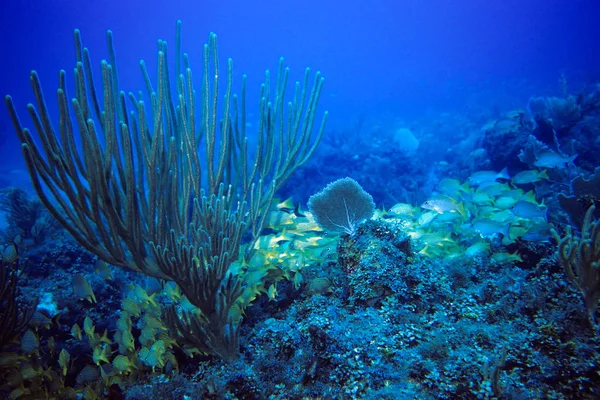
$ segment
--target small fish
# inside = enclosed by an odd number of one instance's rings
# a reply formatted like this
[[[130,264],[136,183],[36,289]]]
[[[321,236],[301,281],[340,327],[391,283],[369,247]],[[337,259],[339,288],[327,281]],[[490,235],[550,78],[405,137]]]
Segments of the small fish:
[[[336,258],[334,257],[337,256],[337,250],[334,246],[330,246],[328,247],[327,247],[318,254],[318,258],[325,260],[332,258]]]
[[[533,165],[540,168],[564,168],[566,164],[570,164],[576,159],[578,155],[568,156],[566,157],[552,151],[546,151],[539,155]]]
[[[440,247],[433,245],[429,245],[428,243],[425,247],[418,252],[420,254],[427,257],[438,257],[444,254]]]
[[[23,335],[21,339],[21,349],[23,353],[27,354],[31,354],[35,352],[39,349],[40,344],[39,339],[36,333],[29,328]]]
[[[175,339],[171,338],[170,334],[165,331],[161,331],[156,334],[156,340],[160,340],[164,342],[167,348],[171,349],[171,348],[175,347],[179,347],[179,345]],[[238,304],[240,303],[236,303],[236,305]]]
[[[170,376],[173,371],[178,374],[179,368],[177,359],[173,353],[169,352],[168,351],[165,355],[165,367],[164,372]],[[124,385],[120,385],[120,387],[126,386]]]
[[[486,182],[492,182],[501,179],[510,180],[510,176],[506,167],[503,170],[499,172],[487,170],[485,171],[480,171],[476,172],[469,177],[469,182],[471,185],[478,186]]]
[[[518,199],[517,199],[512,196],[502,196],[495,200],[494,205],[498,208],[504,210],[506,210],[512,208],[518,201]]]
[[[265,228],[271,228],[276,229],[285,226],[293,225],[296,218],[295,214],[291,213],[286,213],[278,210],[276,211],[270,211],[267,215],[265,223]]]
[[[539,171],[537,170],[528,170],[519,172],[515,175],[513,177],[511,181],[513,184],[522,185],[536,182],[541,180],[545,180],[549,179],[549,177],[546,170]]]
[[[448,196],[439,196],[432,199],[426,201],[420,206],[423,208],[429,210],[435,211],[440,214],[447,212],[457,212],[465,217],[467,214],[463,204],[458,202],[452,198]]]
[[[18,253],[17,247],[15,244],[11,244],[1,248],[0,255],[0,259],[3,263],[7,265],[12,263],[17,260],[19,256]]]
[[[164,356],[166,352],[166,348],[163,342],[160,340],[154,343],[149,349],[145,347],[138,352],[138,356],[141,361],[152,368],[159,367],[163,367],[165,363]]]
[[[82,390],[82,395],[84,400],[101,400],[101,398],[92,387],[88,386],[87,386]],[[102,370],[101,367],[100,370]]]
[[[541,208],[536,204],[526,201],[518,201],[513,207],[511,211],[515,215],[522,218],[531,219],[540,218],[546,220],[547,216],[547,208]]]
[[[304,257],[303,255],[299,255],[296,257],[292,254],[282,254],[282,258],[280,260],[283,270],[292,272],[296,272],[303,268],[305,264]]]
[[[113,366],[116,371],[121,374],[131,372],[132,368],[135,368],[134,364],[127,356],[121,355],[117,355],[119,356],[116,356],[112,363]]]
[[[276,284],[272,284],[267,291],[267,295],[269,299],[269,301],[272,301],[276,299],[277,295],[277,291]]]
[[[302,211],[300,207],[300,203],[298,203],[294,209],[294,211],[293,212],[295,216],[299,218],[306,217],[306,214]]]
[[[34,327],[36,330],[41,327],[48,329],[50,328],[53,322],[53,318],[50,317],[47,310],[38,308],[34,312],[32,316],[30,321],[30,325]]]
[[[31,389],[22,387],[17,387],[9,393],[7,399],[11,400],[30,397],[32,393]],[[19,373],[19,374],[18,378],[13,378],[14,384],[15,382],[14,386],[18,386],[23,380],[24,378],[22,373]]]
[[[323,277],[319,277],[311,280],[309,284],[308,289],[309,293],[314,294],[324,294],[332,291],[331,288],[331,283],[329,279]]]
[[[71,356],[67,350],[63,348],[59,354],[59,358],[58,360],[59,366],[61,369],[63,377],[64,376],[66,376],[69,367],[70,361]]]
[[[148,302],[149,303],[158,308],[158,305],[154,299],[155,295],[154,294],[150,296],[147,293],[140,285],[136,285],[134,291],[134,293],[138,300],[144,303]]]
[[[249,304],[253,301],[261,294],[262,286],[262,285],[257,284],[254,284],[247,286],[242,293],[240,297],[243,301],[244,304]]]
[[[291,233],[293,232],[294,234],[299,235],[312,231],[319,232],[323,231],[323,227],[322,229],[312,218],[306,218],[309,220],[306,222],[298,222],[296,225],[294,231],[290,230],[287,232]]]
[[[493,199],[488,193],[477,190],[472,196],[471,201],[471,202],[479,206],[484,205],[488,205],[493,204],[494,200]]]
[[[551,236],[551,230],[554,226],[551,224],[545,222],[541,223],[537,223],[532,225],[526,232],[522,237],[522,240],[526,241],[535,242],[546,242],[550,240]]]
[[[408,217],[413,217],[415,214],[415,206],[414,208],[411,204],[403,203],[398,203],[396,204],[390,208],[389,212],[397,216]]]
[[[98,366],[103,362],[106,363],[110,363],[109,359],[110,353],[110,346],[106,345],[101,345],[94,348],[92,358],[94,363]]]
[[[525,226],[523,226],[516,224],[510,226],[509,231],[509,235],[511,239],[515,239],[515,240],[523,237],[526,233],[528,228]]]
[[[42,376],[43,372],[43,370],[39,365],[39,364],[35,366],[29,363],[28,363],[21,365],[19,369],[23,379],[27,381],[31,381],[37,378]]]
[[[432,226],[436,226],[454,222],[455,221],[461,219],[462,217],[459,213],[455,212],[445,212],[447,213],[440,214],[432,224]]]
[[[424,212],[418,219],[416,223],[422,227],[425,227],[431,223],[439,214],[438,212],[434,211]]]
[[[76,378],[76,383],[82,386],[94,382],[99,379],[101,375],[99,371],[102,371],[102,368],[99,368],[93,365],[87,364],[79,373]]]
[[[301,273],[296,271],[292,280],[293,285],[295,290],[298,290],[303,282],[303,277]]]
[[[483,205],[478,207],[475,211],[476,215],[477,216],[481,217],[488,216],[500,210],[492,205]]]
[[[130,316],[126,311],[122,311],[121,314],[117,320],[116,324],[117,328],[117,330],[122,332],[127,330],[131,330],[132,324]]]
[[[176,302],[180,300],[183,295],[180,288],[179,287],[176,283],[172,282],[167,282],[164,286],[164,291],[167,297],[172,300]]]
[[[201,351],[194,347],[184,347],[182,349],[186,356],[193,359],[196,355],[205,355],[206,353],[201,352]]]
[[[141,331],[138,340],[141,344],[145,346],[149,345],[155,341],[155,336],[156,330],[148,327],[144,327]]]
[[[122,310],[123,310],[132,315],[138,317],[141,315],[141,309],[137,303],[137,302],[132,299],[128,297],[122,300],[122,306],[121,304]]]
[[[420,237],[420,241],[425,244],[430,244],[439,246],[443,246],[445,242],[446,243],[453,243],[450,233],[437,231],[435,232],[425,233]]]
[[[511,222],[509,221],[514,220],[514,216],[511,211],[507,210],[502,210],[504,211],[499,211],[492,213],[488,214],[488,218],[494,221],[502,223],[507,222]]]
[[[254,245],[254,249],[269,249],[277,247],[280,243],[288,241],[293,238],[285,235],[287,234],[286,229],[282,229],[284,230],[277,236],[272,234],[260,236]]]
[[[130,330],[126,330],[121,332],[121,340],[119,344],[123,346],[127,351],[133,351],[135,348],[135,339],[133,335]]]
[[[466,249],[464,254],[469,257],[473,257],[483,253],[488,253],[490,249],[490,245],[488,242],[480,241],[470,246]]]
[[[298,250],[302,250],[313,247],[323,247],[319,244],[323,241],[321,241],[321,237],[316,236],[314,237],[310,237],[299,240],[295,240],[292,242],[293,246],[293,248]]]
[[[95,271],[102,279],[107,280],[112,280],[112,272],[110,266],[105,262],[99,259],[95,261]]]
[[[241,322],[244,312],[241,307],[239,303],[237,303],[232,306],[231,307],[228,312],[228,318],[231,318],[231,322],[232,320],[234,324]]]
[[[72,326],[71,331],[71,335],[75,338],[79,340],[82,340],[82,331],[78,324],[76,323]]]
[[[292,214],[296,216],[297,217],[305,217],[305,215],[301,212],[299,203],[295,205],[294,206],[293,201],[291,197],[284,201],[277,204],[276,206],[277,210],[281,211],[288,214]]]
[[[491,237],[497,234],[501,234],[506,237],[510,236],[509,235],[509,230],[510,224],[506,223],[500,223],[492,220],[488,218],[480,218],[473,221],[472,225],[472,229],[483,237]]]
[[[506,183],[494,181],[489,182],[485,182],[478,186],[478,191],[486,193],[491,196],[495,197],[500,195],[511,189]]]
[[[0,368],[14,368],[16,369],[21,362],[29,359],[25,355],[19,354],[15,352],[4,352],[0,354]]]
[[[449,196],[458,196],[461,192],[465,192],[469,190],[468,183],[462,184],[458,179],[448,178],[444,178],[435,186],[439,192]]]
[[[289,198],[277,204],[276,205],[276,209],[280,211],[282,211],[289,214],[293,212],[295,208],[292,197]]]
[[[83,328],[84,331],[87,337],[94,337],[95,335],[95,328],[92,319],[88,316],[87,315],[84,319]]]
[[[527,191],[529,192],[524,193],[521,191],[515,191],[516,194],[514,196],[520,200],[527,201],[532,203],[536,203],[537,202],[535,194],[533,190]]]
[[[49,354],[53,357],[54,353],[56,346],[56,342],[53,336],[51,336],[48,340],[46,345],[48,349]]]
[[[73,286],[74,292],[76,296],[82,299],[86,299],[92,303],[97,303],[96,298],[90,285],[82,274],[75,274],[73,277]]]
[[[110,345],[112,344],[112,342],[108,337],[108,331],[106,328],[105,331],[104,330],[103,335],[98,338],[98,343],[104,343]]]
[[[160,319],[155,316],[147,314],[145,314],[143,320],[143,322],[144,326],[153,329],[161,330],[165,330],[167,329],[161,321]]]
[[[160,279],[149,277],[147,277],[145,281],[144,287],[146,291],[149,296],[160,293],[163,289],[164,283],[159,280]]]

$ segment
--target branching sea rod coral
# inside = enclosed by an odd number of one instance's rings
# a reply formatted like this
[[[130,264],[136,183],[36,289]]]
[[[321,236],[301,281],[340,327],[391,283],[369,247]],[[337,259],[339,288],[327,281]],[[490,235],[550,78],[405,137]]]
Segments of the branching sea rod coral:
[[[14,244],[0,246],[0,351],[13,340],[26,330],[35,309],[37,302],[31,307],[27,308],[20,307],[16,300],[17,288],[19,280],[23,271],[23,267],[19,264],[17,251]]]
[[[147,275],[176,282],[198,311],[171,325],[175,336],[194,335],[193,340],[201,350],[226,358],[236,357],[239,322],[230,316],[231,307],[243,308],[240,298],[244,277],[232,273],[231,264],[238,259],[242,237],[248,233],[255,240],[259,235],[275,192],[291,174],[311,156],[322,137],[326,117],[315,134],[313,127],[324,78],[317,71],[311,88],[308,68],[302,84],[296,84],[293,100],[286,105],[285,92],[289,73],[281,60],[274,86],[268,72],[260,93],[257,147],[254,153],[248,150],[246,111],[245,76],[239,98],[232,94],[232,60],[228,61],[224,98],[220,92],[216,35],[212,34],[204,48],[202,91],[197,95],[188,56],[180,53],[181,25],[178,21],[174,81],[169,78],[166,41],[159,41],[157,79],[153,83],[143,61],[141,65],[147,94],[126,93],[120,89],[111,31],[107,35],[110,58],[101,62],[101,91],[96,91],[89,52],[82,45],[79,31],[75,31],[76,58],[75,97],[69,102],[65,72],[61,71],[57,94],[60,113],[58,131],[54,128],[37,73],[33,71],[30,76],[37,104],[27,106],[42,146],[38,147],[30,131],[22,125],[10,95],[6,100],[34,186],[42,202],[79,243],[107,263],[141,272]]]
[[[586,213],[581,231],[581,236],[577,237],[573,232],[571,228],[567,226],[567,234],[561,239],[556,231],[552,230],[553,235],[558,242],[558,255],[565,268],[568,278],[576,284],[581,293],[593,327],[598,328],[597,314],[598,304],[600,297],[600,221],[593,218],[595,207],[592,205]]]

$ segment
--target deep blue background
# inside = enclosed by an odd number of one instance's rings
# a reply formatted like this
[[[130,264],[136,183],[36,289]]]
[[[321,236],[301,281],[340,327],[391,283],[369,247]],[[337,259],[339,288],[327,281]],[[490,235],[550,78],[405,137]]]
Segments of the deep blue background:
[[[41,76],[49,103],[53,103],[59,69],[72,70],[74,63],[73,28],[79,28],[96,64],[106,56],[105,30],[114,31],[121,83],[125,90],[143,89],[138,63],[142,58],[154,66],[157,39],[162,38],[173,44],[176,19],[184,22],[183,47],[191,56],[199,78],[201,47],[210,31],[218,33],[221,57],[233,57],[237,78],[243,73],[249,74],[251,94],[255,94],[267,68],[275,68],[279,57],[283,55],[297,80],[306,65],[321,70],[327,80],[321,107],[330,111],[330,129],[353,126],[360,115],[375,121],[433,116],[443,112],[464,112],[479,107],[523,108],[529,96],[559,94],[559,75],[564,72],[573,88],[600,79],[600,23],[600,2],[592,0],[483,0],[287,1],[243,1],[61,0],[4,0],[0,13],[0,32],[2,39],[0,95],[11,94],[20,106],[23,121],[30,126],[24,105],[32,99],[28,76],[29,70],[36,69]],[[3,105],[0,109],[0,152],[3,170],[21,165],[20,154]]]

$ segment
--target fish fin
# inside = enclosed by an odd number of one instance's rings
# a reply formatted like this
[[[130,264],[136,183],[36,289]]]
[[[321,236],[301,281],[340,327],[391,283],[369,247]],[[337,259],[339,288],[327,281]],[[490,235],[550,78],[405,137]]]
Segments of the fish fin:
[[[468,218],[468,211],[465,209],[464,204],[465,203],[459,203],[457,207],[457,210],[460,215],[466,218]]]
[[[574,155],[569,157],[568,160],[569,160],[568,163],[571,163],[569,164],[574,163],[573,162],[578,156],[578,154],[576,154]]]
[[[534,193],[533,190],[531,190],[523,194],[522,200],[525,201],[532,203],[537,205],[537,201]]]
[[[302,217],[306,217],[306,216],[302,211],[300,207],[300,203],[297,203],[295,207],[293,212],[295,216],[300,218]]]
[[[499,173],[497,177],[497,179],[503,179],[510,180],[511,178],[508,171],[507,167],[504,167]]]
[[[458,191],[461,192],[469,193],[471,189],[470,185],[468,181],[466,181],[466,182],[459,186],[459,187]]]
[[[548,213],[549,207],[546,207],[544,210],[543,214],[543,218],[545,222],[548,222]]]

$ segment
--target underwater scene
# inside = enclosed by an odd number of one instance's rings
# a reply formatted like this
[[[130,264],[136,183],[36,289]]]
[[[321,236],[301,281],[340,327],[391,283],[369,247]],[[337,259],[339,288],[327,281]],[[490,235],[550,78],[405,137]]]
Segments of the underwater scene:
[[[600,399],[600,3],[591,0],[255,1],[38,1],[6,0],[0,12],[2,42],[0,126],[0,399],[164,400],[229,399]]]

